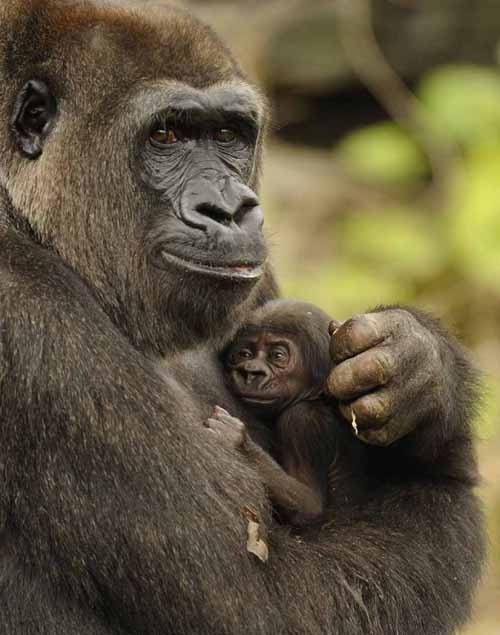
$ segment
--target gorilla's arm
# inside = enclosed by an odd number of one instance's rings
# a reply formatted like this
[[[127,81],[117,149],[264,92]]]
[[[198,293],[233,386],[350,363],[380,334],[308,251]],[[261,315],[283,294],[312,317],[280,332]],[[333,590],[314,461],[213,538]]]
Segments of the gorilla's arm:
[[[27,615],[41,601],[37,589],[48,589],[48,596],[58,597],[53,615],[57,616],[66,600],[92,605],[97,612],[128,627],[130,632],[153,633],[160,632],[191,633],[206,632],[208,623],[220,633],[237,633],[237,625],[246,622],[251,632],[262,632],[263,616],[257,600],[263,585],[262,574],[245,552],[246,524],[241,515],[242,504],[256,509],[265,519],[265,496],[257,475],[239,462],[236,456],[209,439],[198,440],[201,416],[174,379],[160,378],[153,364],[140,355],[113,326],[83,283],[52,254],[0,225],[0,476],[0,520],[9,530],[8,550],[11,573],[2,566],[0,576],[3,624],[17,624],[19,597],[36,596],[23,607]],[[44,632],[28,629],[28,617],[7,634]],[[265,610],[272,623],[278,607]],[[244,579],[245,592],[236,589]],[[48,633],[64,633],[63,626]],[[0,550],[2,565],[7,561]]]
[[[228,443],[241,452],[259,474],[271,500],[285,510],[291,512],[298,512],[307,516],[310,520],[320,515],[323,509],[323,502],[320,488],[313,478],[312,470],[304,469],[286,472],[261,446],[254,442],[247,430],[246,424],[220,407],[216,407],[213,414],[206,423],[206,427],[213,433],[217,434],[223,443]],[[301,518],[293,515],[289,518]]]
[[[484,538],[481,525],[481,515],[475,495],[463,484],[439,482],[435,479],[407,481],[395,478],[392,486],[374,488],[364,507],[349,510],[347,507],[335,509],[332,522],[316,534],[305,536],[297,544],[277,545],[278,554],[272,565],[280,580],[281,592],[288,600],[291,632],[300,632],[300,624],[311,624],[311,633],[332,633],[346,635],[451,635],[470,615],[472,595],[478,580],[484,555]],[[297,602],[298,589],[312,589],[301,600]]]
[[[88,606],[110,626],[109,633],[125,632],[237,633],[243,623],[248,633],[332,632],[339,635],[448,633],[466,615],[479,566],[481,542],[480,515],[468,484],[442,479],[395,478],[392,483],[375,483],[365,506],[340,508],[332,523],[319,533],[295,538],[279,527],[269,533],[271,556],[266,566],[254,561],[245,549],[246,526],[241,513],[242,505],[256,509],[266,523],[265,496],[257,475],[217,442],[198,435],[199,413],[173,379],[159,378],[154,367],[114,328],[87,289],[59,260],[10,230],[1,230],[0,239],[0,391],[0,463],[9,498],[2,494],[0,516],[8,529],[9,572],[3,566],[1,584],[2,621],[10,627],[7,635],[59,634],[72,622],[70,606]],[[30,621],[18,617],[23,610],[29,616],[42,605],[49,614],[46,625],[41,618]],[[75,635],[92,633],[84,620]],[[106,627],[96,623],[96,634]]]
[[[332,523],[323,529],[314,545],[329,557],[320,573],[330,569],[330,577],[339,585],[331,601],[346,602],[332,609],[350,619],[339,631],[338,622],[332,621],[331,632],[362,633],[449,634],[469,616],[472,593],[476,585],[484,558],[484,539],[481,511],[473,490],[478,480],[471,425],[479,401],[477,373],[460,345],[430,316],[411,308],[383,307],[372,313],[358,317],[338,327],[332,338],[332,354],[338,364],[330,377],[330,387],[335,396],[344,400],[341,409],[349,423],[355,411],[363,453],[362,478],[367,480],[364,505],[347,502],[332,511]],[[358,608],[349,614],[348,605],[354,601]]]

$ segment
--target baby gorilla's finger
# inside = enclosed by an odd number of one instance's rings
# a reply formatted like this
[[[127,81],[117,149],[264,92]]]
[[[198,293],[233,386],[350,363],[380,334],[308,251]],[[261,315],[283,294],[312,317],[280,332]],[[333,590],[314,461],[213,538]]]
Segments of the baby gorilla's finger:
[[[340,404],[340,409],[343,415],[348,422],[352,422],[352,413],[354,412],[358,431],[360,438],[362,432],[369,430],[378,430],[384,427],[391,416],[392,412],[392,400],[388,391],[379,391],[362,397],[349,404]]]
[[[216,405],[215,404],[214,410],[214,414],[224,414],[229,415],[229,412],[220,406]]]
[[[226,428],[226,424],[223,423],[217,419],[213,418],[209,418],[206,422],[205,424],[207,428],[208,428],[212,431],[219,434],[225,434]]]
[[[330,393],[336,398],[342,401],[350,400],[378,387],[386,385],[391,379],[393,375],[395,364],[393,356],[388,348],[379,347],[362,353],[339,364],[331,373],[327,382]]]
[[[225,425],[230,427],[236,430],[242,430],[245,428],[245,424],[241,420],[226,413],[217,413],[216,419],[221,422]]]
[[[383,313],[372,313],[357,316],[343,323],[332,336],[330,346],[330,350],[333,361],[339,363],[381,343],[389,333],[386,320]]]

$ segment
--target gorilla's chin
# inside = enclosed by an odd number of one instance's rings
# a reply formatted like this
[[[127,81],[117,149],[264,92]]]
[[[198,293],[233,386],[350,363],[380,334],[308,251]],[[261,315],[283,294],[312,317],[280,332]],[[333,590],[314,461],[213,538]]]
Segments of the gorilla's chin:
[[[211,270],[202,269],[183,262],[173,262],[169,259],[162,268],[155,267],[156,276],[150,278],[155,290],[148,298],[144,297],[138,304],[143,310],[139,309],[140,315],[138,327],[160,354],[188,349],[208,340],[214,342],[225,341],[255,304],[259,292],[266,280],[266,269],[264,265],[260,265],[261,272],[257,275],[247,276],[231,272],[222,272],[218,275]],[[127,306],[131,306],[132,302],[127,302]]]

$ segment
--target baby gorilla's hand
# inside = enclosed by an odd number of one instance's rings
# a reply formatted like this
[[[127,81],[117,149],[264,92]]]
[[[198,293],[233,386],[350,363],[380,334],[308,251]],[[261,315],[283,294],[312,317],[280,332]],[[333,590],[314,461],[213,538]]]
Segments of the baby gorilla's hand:
[[[243,451],[247,445],[248,437],[246,426],[242,421],[237,418],[232,416],[225,410],[219,406],[215,406],[212,416],[206,421],[205,426],[214,433],[221,435],[226,443],[238,450]]]

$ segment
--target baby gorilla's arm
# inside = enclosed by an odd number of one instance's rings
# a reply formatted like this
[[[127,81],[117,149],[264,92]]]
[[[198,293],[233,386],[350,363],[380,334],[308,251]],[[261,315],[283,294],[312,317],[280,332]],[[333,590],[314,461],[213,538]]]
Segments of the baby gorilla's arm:
[[[215,433],[220,434],[228,442],[243,453],[253,465],[261,477],[269,492],[270,498],[278,505],[288,511],[300,513],[296,520],[301,520],[300,514],[307,514],[308,520],[313,521],[315,516],[320,515],[323,510],[323,501],[320,493],[287,474],[279,464],[266,452],[251,439],[247,432],[246,425],[240,420],[232,416],[222,408],[216,407],[212,416],[206,423],[206,427]]]

